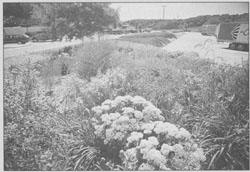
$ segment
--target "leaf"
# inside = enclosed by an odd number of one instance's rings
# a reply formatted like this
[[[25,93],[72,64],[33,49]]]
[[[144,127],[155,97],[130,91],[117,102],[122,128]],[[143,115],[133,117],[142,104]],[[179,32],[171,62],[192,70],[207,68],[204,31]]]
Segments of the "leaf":
[[[82,161],[85,157],[86,156],[83,156],[79,158],[75,164],[74,169],[74,170],[78,170],[77,169]]]
[[[221,152],[217,151],[212,158],[209,164],[208,169],[210,169],[214,162],[217,156],[217,155]]]
[[[226,147],[222,147],[220,151],[219,158],[221,156],[225,148]]]

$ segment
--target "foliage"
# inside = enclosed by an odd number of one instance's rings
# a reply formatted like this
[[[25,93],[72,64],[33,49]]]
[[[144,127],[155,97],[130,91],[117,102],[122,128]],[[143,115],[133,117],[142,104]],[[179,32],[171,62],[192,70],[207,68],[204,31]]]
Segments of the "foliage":
[[[28,3],[3,3],[3,11],[4,23],[4,27],[11,27],[21,25],[19,24],[25,25],[29,24],[31,15],[32,15],[32,6]],[[25,20],[25,22],[21,21],[24,20]]]
[[[134,170],[172,169],[183,170],[193,169],[234,170],[249,169],[249,64],[247,63],[242,66],[232,66],[216,64],[208,60],[201,59],[194,53],[185,53],[181,52],[169,53],[152,46],[146,48],[122,41],[114,46],[111,42],[83,47],[75,52],[74,48],[67,47],[53,55],[49,58],[35,63],[28,62],[24,64],[5,66],[4,73],[4,161],[5,170]],[[69,73],[62,74],[62,64],[67,64]],[[83,71],[82,66],[93,72],[93,75],[86,75]],[[200,160],[205,160],[201,150],[206,155],[206,161],[200,164]],[[95,66],[94,70],[87,67],[89,63]],[[105,61],[104,66],[99,65],[100,59]],[[185,160],[194,165],[187,164]]]
[[[61,9],[58,13],[59,17],[67,19],[63,21],[65,26],[69,27],[69,33],[70,35],[74,35],[79,38],[83,39],[85,37],[83,36],[88,36],[92,35],[96,32],[103,32],[104,28],[116,21],[118,18],[117,12],[110,8],[108,3],[72,3],[68,4],[63,4]]]
[[[127,21],[125,22],[135,27],[139,24],[143,27],[141,28],[151,28],[155,30],[174,29],[178,29],[181,24],[186,24],[188,28],[189,27],[199,27],[204,24],[212,22],[213,23],[217,23],[217,21],[222,22],[237,22],[248,21],[249,19],[249,15],[248,13],[243,13],[245,14],[240,14],[231,15],[227,14],[219,15],[207,15],[194,17],[186,19],[177,19],[169,20],[149,19],[136,19]]]

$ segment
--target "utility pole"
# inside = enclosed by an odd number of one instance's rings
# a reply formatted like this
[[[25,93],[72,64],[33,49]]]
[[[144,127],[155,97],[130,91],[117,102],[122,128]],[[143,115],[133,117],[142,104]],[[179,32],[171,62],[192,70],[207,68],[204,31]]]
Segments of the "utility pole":
[[[162,5],[163,9],[163,21],[165,18],[165,8],[168,6],[166,5]]]

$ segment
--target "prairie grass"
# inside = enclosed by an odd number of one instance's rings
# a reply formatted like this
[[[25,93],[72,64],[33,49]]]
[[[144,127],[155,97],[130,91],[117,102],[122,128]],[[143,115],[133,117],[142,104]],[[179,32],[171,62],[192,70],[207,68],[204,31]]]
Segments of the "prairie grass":
[[[115,47],[114,45],[109,43],[110,42],[100,42],[98,43],[89,43],[78,49],[76,53],[75,52],[74,63],[72,64],[72,68],[74,68],[77,73],[84,79],[90,80],[90,78],[97,75],[99,69],[101,73],[105,72],[110,66],[110,62],[109,64],[110,58],[110,54],[114,51]]]
[[[95,106],[101,105],[104,100],[119,96],[134,95],[142,96],[151,102],[161,110],[166,121],[174,124],[179,127],[185,127],[192,135],[196,143],[203,148],[207,159],[201,169],[226,170],[249,170],[249,66],[248,61],[241,66],[220,65],[205,59],[200,59],[196,53],[185,53],[181,52],[169,53],[152,46],[136,45],[132,43],[106,41],[108,42],[91,43],[72,51],[72,48],[66,48],[62,51],[70,52],[72,56],[55,54],[46,59],[33,63],[29,60],[27,64],[5,65],[4,74],[4,118],[5,170],[103,170],[118,169],[113,166],[100,166],[102,161],[99,150],[102,145],[98,145],[90,119],[93,115],[90,109]],[[63,65],[67,65],[67,73],[63,72]]]

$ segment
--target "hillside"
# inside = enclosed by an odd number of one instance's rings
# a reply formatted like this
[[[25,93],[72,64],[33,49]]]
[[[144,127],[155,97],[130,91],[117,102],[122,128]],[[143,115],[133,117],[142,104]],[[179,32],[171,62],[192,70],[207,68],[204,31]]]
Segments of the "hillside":
[[[153,19],[136,19],[127,21],[125,22],[135,27],[139,25],[143,27],[144,28],[151,28],[155,30],[168,29],[176,29],[181,27],[184,25],[186,25],[188,27],[198,27],[206,23],[207,24],[211,23],[212,24],[217,24],[221,22],[234,22],[249,21],[249,14],[247,13],[243,13],[245,14],[228,15],[230,14],[216,15],[207,15],[194,17],[186,19],[175,19],[171,20]]]

